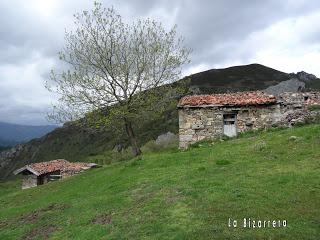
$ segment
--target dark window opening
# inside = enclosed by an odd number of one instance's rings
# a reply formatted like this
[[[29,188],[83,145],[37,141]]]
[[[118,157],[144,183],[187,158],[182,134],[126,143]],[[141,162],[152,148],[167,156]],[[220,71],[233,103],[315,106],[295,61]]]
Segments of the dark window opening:
[[[236,114],[234,113],[227,113],[223,115],[223,131],[224,135],[228,136],[229,137],[233,137],[237,135],[236,120]]]
[[[43,176],[38,176],[37,179],[37,185],[41,185],[45,183],[44,182]]]
[[[225,125],[231,125],[235,124],[236,118],[236,114],[224,114],[223,117],[223,121]]]

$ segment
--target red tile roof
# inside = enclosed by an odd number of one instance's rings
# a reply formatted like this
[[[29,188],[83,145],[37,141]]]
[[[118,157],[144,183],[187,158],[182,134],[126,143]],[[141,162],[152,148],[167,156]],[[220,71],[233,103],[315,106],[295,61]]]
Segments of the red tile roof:
[[[259,91],[253,92],[246,92],[230,93],[222,94],[204,95],[200,95],[186,96],[180,99],[178,107],[187,106],[201,106],[220,105],[225,106],[223,105],[235,106],[256,105],[276,103],[276,99],[275,96],[264,93]]]
[[[96,166],[96,164],[90,163],[77,162],[71,163],[64,159],[59,159],[55,160],[51,160],[53,161],[35,163],[27,165],[22,168],[18,169],[13,173],[18,174],[24,170],[28,170],[39,176],[40,175],[52,172],[58,171],[58,170],[66,172],[67,171],[75,172],[79,172],[85,169],[87,169]]]
[[[70,165],[70,162],[66,161],[68,160],[61,159],[57,159],[59,160],[54,160],[46,162],[35,163],[28,165],[27,166],[32,169],[39,173],[40,175],[46,173],[57,171],[65,168]]]
[[[85,169],[86,169],[90,168],[88,164],[89,163],[78,162],[74,162],[76,163],[71,163],[63,169],[64,171],[79,172]]]

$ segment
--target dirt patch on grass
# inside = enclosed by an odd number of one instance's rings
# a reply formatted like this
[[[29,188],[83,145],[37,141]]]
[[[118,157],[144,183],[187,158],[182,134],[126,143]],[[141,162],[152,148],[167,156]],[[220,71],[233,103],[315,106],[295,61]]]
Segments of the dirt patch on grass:
[[[55,204],[51,204],[46,207],[38,209],[26,214],[16,218],[6,219],[8,220],[0,220],[0,230],[3,229],[7,228],[7,227],[12,225],[27,224],[33,223],[44,216],[45,214],[46,213],[50,211],[60,211],[70,207],[70,205],[65,204],[61,204],[53,203]]]
[[[22,238],[24,240],[32,240],[40,237],[44,239],[48,239],[51,233],[55,231],[58,228],[54,225],[50,224],[51,225],[40,226],[33,229],[25,234]]]
[[[180,196],[169,196],[165,199],[166,203],[166,204],[170,205],[175,203],[181,200],[183,198]]]
[[[131,192],[132,199],[134,200],[134,203],[140,206],[144,204],[155,196],[155,193],[153,189],[152,190],[152,185],[148,183],[141,183],[141,184],[137,186],[137,188],[132,189]]]
[[[8,221],[0,220],[0,230],[6,227],[11,224],[11,222],[9,219]]]
[[[110,213],[108,214],[104,214],[96,216],[94,219],[92,219],[91,223],[95,224],[106,225],[111,224],[112,222],[112,214]]]
[[[35,210],[28,214],[22,216],[19,220],[20,222],[25,223],[31,223],[42,217],[46,212],[51,211],[56,211],[63,210],[70,207],[69,205],[65,204],[57,204],[55,203],[43,208]]]
[[[162,189],[162,193],[164,194],[164,199],[166,203],[166,204],[171,205],[176,203],[177,202],[182,200],[183,199],[182,192],[180,190],[176,189]]]

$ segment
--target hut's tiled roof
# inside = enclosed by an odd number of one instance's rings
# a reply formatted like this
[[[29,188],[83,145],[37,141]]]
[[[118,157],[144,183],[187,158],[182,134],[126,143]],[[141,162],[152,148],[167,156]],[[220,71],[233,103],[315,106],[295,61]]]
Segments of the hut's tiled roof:
[[[28,165],[27,166],[32,169],[39,173],[40,175],[42,174],[56,171],[61,170],[69,166],[70,164],[71,163],[66,160],[62,159],[56,159],[58,160],[54,160],[46,162],[35,163]]]
[[[59,159],[55,160],[51,160],[53,161],[35,163],[27,165],[15,171],[15,174],[19,174],[21,172],[25,170],[28,170],[32,172],[36,175],[40,175],[53,172],[60,170],[60,171],[64,171],[79,172],[85,169],[87,169],[96,166],[96,164],[91,163],[87,163],[77,162],[71,163],[64,159]]]
[[[186,96],[180,99],[178,106],[180,107],[187,106],[194,106],[192,107],[201,106],[220,105],[225,106],[223,105],[230,106],[237,106],[256,105],[269,104],[276,103],[276,97],[259,91],[249,92],[227,93],[223,94],[204,95],[200,95]]]

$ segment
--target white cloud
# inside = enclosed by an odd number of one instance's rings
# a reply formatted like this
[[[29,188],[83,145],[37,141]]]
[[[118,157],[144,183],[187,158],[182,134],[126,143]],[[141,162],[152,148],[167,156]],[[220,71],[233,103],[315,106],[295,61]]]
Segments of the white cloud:
[[[214,45],[206,52],[210,56],[223,56],[219,62],[211,65],[207,63],[203,63],[198,66],[208,66],[208,68],[221,68],[236,65],[255,63],[259,63],[288,73],[293,72],[304,71],[315,74],[320,77],[320,25],[316,24],[320,21],[320,11],[314,11],[308,14],[298,17],[294,17],[286,18],[269,25],[265,28],[250,33],[247,37],[240,41],[234,41],[230,40]],[[192,67],[194,74],[200,68]]]
[[[303,70],[320,76],[319,60],[320,56],[320,2],[316,0],[290,0],[280,1],[276,0],[260,1],[202,0],[197,2],[179,0],[175,1],[163,0],[156,1],[138,0],[123,1],[115,0],[110,1],[104,0],[104,5],[110,8],[112,4],[127,21],[139,18],[149,17],[161,21],[167,29],[177,23],[179,32],[184,36],[189,47],[193,48],[192,63],[183,69],[183,74],[187,75],[213,68],[225,67],[256,62],[287,72],[294,72]],[[64,45],[64,30],[72,28],[73,13],[92,8],[94,1],[58,0],[1,0],[0,5],[1,14],[0,19],[0,121],[34,124],[46,124],[45,116],[51,101],[55,99],[44,87],[44,81],[47,77],[50,70],[58,67],[57,53]]]
[[[247,60],[257,62],[287,72],[294,72],[303,70],[320,76],[320,69],[319,65],[320,55],[320,26],[316,23],[320,22],[320,11],[311,14],[296,18],[290,18],[280,21],[261,31],[255,32],[251,34],[245,43],[243,49],[252,49],[252,56]]]
[[[49,110],[50,104],[54,99],[54,96],[47,91],[44,86],[44,80],[42,76],[43,75],[56,65],[53,59],[44,57],[39,52],[34,52],[30,58],[30,61],[23,64],[13,65],[15,64],[2,64],[0,67],[0,91],[4,96],[0,95],[2,104],[0,106],[0,121],[8,121],[23,124],[46,124],[45,113]],[[37,109],[41,109],[40,115]]]

